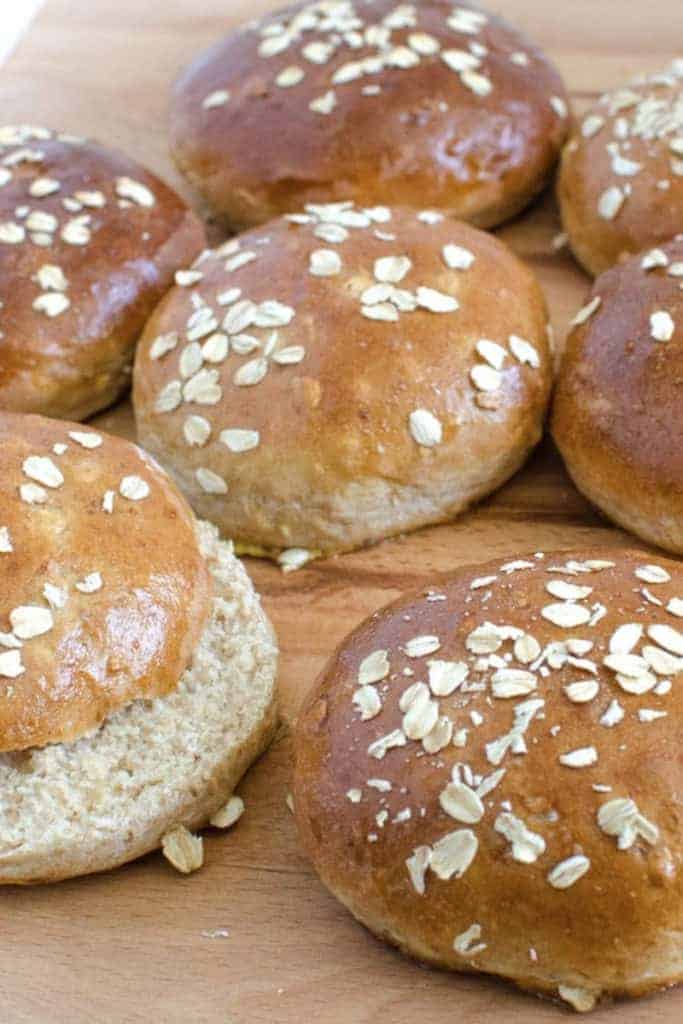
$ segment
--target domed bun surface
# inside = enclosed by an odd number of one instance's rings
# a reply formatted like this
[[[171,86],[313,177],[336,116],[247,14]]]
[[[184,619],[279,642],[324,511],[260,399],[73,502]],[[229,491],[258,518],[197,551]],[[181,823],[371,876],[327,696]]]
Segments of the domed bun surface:
[[[456,970],[492,973],[586,1011],[606,995],[640,995],[683,978],[683,884],[678,866],[682,854],[681,679],[683,668],[683,571],[679,563],[628,550],[547,553],[469,567],[376,613],[347,638],[321,675],[301,713],[295,738],[294,804],[301,837],[325,885],[372,931],[419,959]]]

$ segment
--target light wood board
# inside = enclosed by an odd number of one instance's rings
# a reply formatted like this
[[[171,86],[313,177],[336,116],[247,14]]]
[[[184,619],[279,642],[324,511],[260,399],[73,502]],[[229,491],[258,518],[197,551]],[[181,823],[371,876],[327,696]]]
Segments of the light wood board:
[[[493,498],[453,525],[428,530],[286,576],[266,563],[248,563],[281,640],[282,734],[240,786],[248,811],[232,833],[206,835],[206,866],[194,877],[180,878],[157,854],[110,874],[44,888],[0,891],[0,1021],[5,1024],[32,1022],[174,1022],[249,1024],[368,1024],[378,1022],[537,1024],[562,1020],[563,1011],[487,979],[459,977],[421,968],[372,939],[322,888],[298,848],[293,821],[286,807],[290,754],[288,731],[302,698],[335,645],[362,618],[406,589],[468,562],[541,549],[566,548],[587,543],[628,544],[628,537],[599,520],[573,488],[547,442],[528,467]],[[266,0],[50,0],[0,76],[1,120],[44,123],[118,145],[187,192],[171,165],[166,146],[167,90],[176,73],[198,51],[233,25],[274,5]],[[680,0],[651,0],[645,5],[624,0],[502,0],[493,4],[547,48],[566,77],[579,110],[602,89],[618,84],[636,72],[657,70],[673,57],[681,26]],[[548,197],[500,234],[537,270],[545,288],[558,338],[585,296],[587,282],[566,253],[554,254],[551,242],[559,228],[552,198]],[[593,1022],[672,1024],[683,1020],[683,990],[592,1015]],[[126,434],[131,430],[130,412],[125,406],[100,418],[101,425]],[[226,928],[227,936],[207,937]]]

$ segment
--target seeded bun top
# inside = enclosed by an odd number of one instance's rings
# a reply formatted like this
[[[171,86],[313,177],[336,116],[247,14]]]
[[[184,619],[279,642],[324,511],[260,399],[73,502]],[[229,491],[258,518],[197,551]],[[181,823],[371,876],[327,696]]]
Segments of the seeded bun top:
[[[496,238],[436,213],[337,204],[315,207],[242,235],[203,260],[158,307],[139,344],[134,377],[134,402],[141,443],[172,470],[201,516],[217,523],[234,540],[270,549],[301,547],[327,552],[355,546],[444,515],[444,495],[450,494],[454,509],[475,499],[513,472],[539,437],[550,389],[551,367],[544,300],[533,274]]]
[[[310,203],[351,199],[360,205],[431,205],[483,227],[494,226],[523,208],[545,185],[568,129],[567,96],[560,77],[537,47],[500,19],[451,0],[421,0],[411,3],[383,0],[321,0],[299,3],[244,26],[198,57],[178,81],[174,92],[171,130],[174,158],[217,213],[236,229],[257,224]]]
[[[568,467],[578,486],[608,515],[649,542],[683,553],[683,424],[680,413],[683,366],[683,234],[666,245],[648,251],[607,272],[596,281],[590,299],[579,313],[568,339],[558,379],[552,419],[553,434]]]
[[[377,613],[350,636],[326,668],[301,713],[295,743],[295,809],[303,840],[327,886],[370,928],[419,957],[457,969],[496,973],[529,988],[562,996],[579,1009],[589,1009],[602,992],[638,994],[683,978],[680,936],[683,926],[682,829],[683,783],[680,754],[682,701],[678,678],[683,668],[683,571],[678,563],[628,551],[543,554],[471,568]]]
[[[180,198],[156,177],[125,156],[85,140],[33,126],[0,126],[0,408],[21,412],[34,412],[80,420],[111,403],[128,384],[134,345],[148,315],[173,280],[173,273],[197,257],[204,243],[204,229]]]
[[[71,740],[98,726],[111,711],[134,700],[163,694],[176,687],[207,620],[211,593],[208,571],[199,550],[192,513],[166,476],[152,460],[132,444],[78,425],[0,412],[0,752]]]
[[[563,222],[575,255],[588,271],[596,276],[625,257],[672,238],[683,224],[683,59],[679,59],[662,73],[638,80],[605,96],[586,114],[576,135],[567,145],[564,152],[558,186]]]

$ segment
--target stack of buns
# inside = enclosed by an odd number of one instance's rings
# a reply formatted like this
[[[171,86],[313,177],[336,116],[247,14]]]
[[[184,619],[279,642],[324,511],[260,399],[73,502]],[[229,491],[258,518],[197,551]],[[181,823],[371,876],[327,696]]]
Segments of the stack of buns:
[[[552,412],[552,433],[575,483],[607,516],[652,543],[683,554],[683,431],[680,427],[678,349],[683,340],[683,61],[606,94],[575,126],[562,79],[543,53],[498,16],[452,0],[305,0],[242,27],[196,58],[174,86],[171,121],[172,154],[217,225],[244,233],[207,250],[203,223],[167,185],[128,157],[81,138],[28,124],[0,130],[0,883],[45,882],[114,867],[157,847],[183,873],[201,866],[203,826],[229,827],[244,808],[233,788],[275,732],[276,639],[237,553],[272,557],[287,571],[431,524],[449,521],[511,478],[541,439],[553,388],[554,352],[543,294],[531,270],[487,232],[523,210],[551,181],[559,157],[558,200],[569,245],[596,285],[574,322],[561,362]],[[629,550],[530,555],[461,571],[373,616],[342,643],[305,703],[295,736],[294,809],[303,842],[325,885],[373,932],[421,960],[456,970],[492,973],[585,1012],[607,996],[643,994],[683,979],[678,677],[683,671],[683,574],[678,564]],[[120,399],[131,380],[139,446],[78,423]]]

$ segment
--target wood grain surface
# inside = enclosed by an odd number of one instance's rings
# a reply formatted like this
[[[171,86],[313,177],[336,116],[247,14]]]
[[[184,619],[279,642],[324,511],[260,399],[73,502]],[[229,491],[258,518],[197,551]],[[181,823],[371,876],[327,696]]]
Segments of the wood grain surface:
[[[467,563],[493,557],[593,543],[626,545],[630,539],[601,521],[574,490],[548,442],[523,472],[489,501],[453,525],[428,530],[286,576],[268,564],[250,561],[248,565],[277,629],[282,647],[282,730],[277,742],[241,784],[248,811],[232,833],[206,835],[206,866],[193,877],[179,877],[158,854],[110,874],[38,889],[7,888],[0,892],[0,1021],[5,1024],[32,1022],[178,1022],[240,1024],[358,1024],[431,1022],[521,1024],[560,1021],[564,1011],[486,979],[449,975],[419,967],[372,939],[322,888],[298,848],[293,821],[285,806],[290,762],[289,730],[302,698],[335,645],[359,620],[406,589]],[[165,144],[169,83],[196,52],[235,24],[275,5],[262,0],[50,0],[0,76],[2,120],[44,123],[118,145],[188,193],[171,164]],[[638,72],[658,69],[672,58],[682,25],[680,0],[577,0],[558,4],[542,0],[493,0],[492,4],[547,48],[565,75],[579,111],[596,94]],[[559,340],[586,293],[587,281],[566,253],[554,253],[551,241],[559,229],[551,196],[499,233],[539,272]],[[672,993],[594,1013],[593,1022],[672,1024],[683,1020],[683,989]],[[132,436],[130,410],[124,406],[99,418],[100,426]]]

